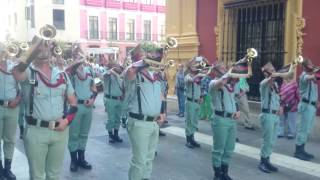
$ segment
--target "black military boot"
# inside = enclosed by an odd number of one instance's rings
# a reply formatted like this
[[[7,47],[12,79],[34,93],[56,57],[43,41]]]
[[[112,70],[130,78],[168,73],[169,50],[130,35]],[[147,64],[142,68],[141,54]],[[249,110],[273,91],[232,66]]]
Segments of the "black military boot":
[[[305,144],[300,145],[302,146],[302,150],[303,152],[308,158],[313,159],[314,157],[314,155],[310,154],[305,151]]]
[[[91,170],[92,168],[92,167],[85,159],[85,151],[83,150],[78,150],[78,166],[84,169]]]
[[[222,165],[221,168],[222,176],[222,180],[232,180],[232,179],[228,174],[228,170],[229,166],[227,165]]]
[[[109,143],[114,143],[115,142],[114,135],[112,130],[110,130],[108,131],[109,139]]]
[[[78,170],[78,164],[77,151],[73,151],[75,152],[70,152],[71,160],[70,167],[70,171],[73,172],[77,172]]]
[[[193,144],[191,142],[191,136],[188,136],[187,134],[186,138],[186,142],[187,140],[186,145],[187,147],[192,149],[193,148],[194,148]]]
[[[306,161],[310,161],[311,158],[304,153],[303,150],[303,146],[301,145],[296,145],[296,151],[295,149],[294,157],[295,157],[302,160]]]
[[[4,174],[3,176],[4,169],[2,163],[2,161],[0,161],[0,180],[4,180]]]
[[[270,171],[277,172],[278,170],[277,166],[276,168],[272,163],[271,165],[270,159],[271,158],[267,157],[267,166]]]
[[[113,137],[114,141],[122,143],[124,141],[119,137],[118,133],[118,129],[114,129],[114,132]]]
[[[190,141],[193,146],[199,148],[200,146],[200,144],[195,141],[194,136],[195,135],[191,135],[191,137]]]
[[[223,180],[222,175],[221,167],[214,167],[214,176],[213,180]]]
[[[12,161],[11,159],[5,159],[5,166],[3,172],[3,176],[8,180],[16,180],[16,176],[12,173],[11,169],[11,165]]]
[[[24,130],[24,126],[19,126],[20,131],[20,135],[19,138],[22,139],[23,138]]]
[[[159,136],[166,136],[166,135],[163,131],[159,130]]]
[[[267,158],[265,158],[261,157],[261,159],[260,163],[258,167],[261,171],[266,173],[270,173],[271,171],[268,166],[267,162]]]

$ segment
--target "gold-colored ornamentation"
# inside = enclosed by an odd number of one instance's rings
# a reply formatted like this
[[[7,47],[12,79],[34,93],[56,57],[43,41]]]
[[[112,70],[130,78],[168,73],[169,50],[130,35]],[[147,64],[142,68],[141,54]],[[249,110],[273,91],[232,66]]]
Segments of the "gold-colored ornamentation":
[[[305,19],[302,17],[297,17],[296,20],[296,26],[297,42],[297,46],[296,55],[298,56],[302,54],[303,44],[304,43],[303,40],[303,36],[307,34],[302,31],[305,26]]]

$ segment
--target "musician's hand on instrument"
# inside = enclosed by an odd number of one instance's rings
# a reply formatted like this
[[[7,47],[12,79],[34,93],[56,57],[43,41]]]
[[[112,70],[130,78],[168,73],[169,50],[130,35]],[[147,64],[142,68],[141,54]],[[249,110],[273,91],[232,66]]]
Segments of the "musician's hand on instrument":
[[[237,119],[239,119],[241,114],[240,115],[240,111],[238,111],[233,114],[233,119],[239,120]]]
[[[62,118],[58,120],[59,124],[58,126],[53,129],[56,131],[64,131],[68,125],[68,121],[65,117],[65,119],[63,119]]]
[[[91,99],[86,100],[84,104],[84,105],[88,107],[93,106],[94,102],[94,99],[91,98]]]

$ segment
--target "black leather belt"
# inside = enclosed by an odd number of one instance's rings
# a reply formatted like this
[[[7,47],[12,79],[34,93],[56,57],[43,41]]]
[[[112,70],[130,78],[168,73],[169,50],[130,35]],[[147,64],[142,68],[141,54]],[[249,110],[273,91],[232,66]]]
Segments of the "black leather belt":
[[[267,113],[276,114],[279,112],[277,110],[263,109],[262,108],[262,113]]]
[[[217,111],[216,109],[215,114],[222,117],[231,118],[233,118],[233,113],[229,113],[224,111]]]
[[[117,96],[105,95],[105,98],[119,100],[123,99],[122,98],[121,96]]]
[[[316,102],[314,101],[310,101],[304,98],[303,97],[302,102],[316,106]]]
[[[199,103],[201,101],[199,99],[195,99],[188,97],[187,96],[187,100],[192,102]]]
[[[139,120],[152,121],[156,120],[155,119],[155,117],[151,116],[145,116],[142,114],[138,114],[130,112],[129,111],[129,116],[132,118]]]
[[[45,121],[33,118],[34,117],[26,116],[26,122],[30,125],[37,126],[37,125],[40,120],[40,127],[52,129],[53,130],[54,128],[59,126],[59,122],[53,121]]]
[[[10,102],[11,101],[0,100],[0,106],[8,106]]]

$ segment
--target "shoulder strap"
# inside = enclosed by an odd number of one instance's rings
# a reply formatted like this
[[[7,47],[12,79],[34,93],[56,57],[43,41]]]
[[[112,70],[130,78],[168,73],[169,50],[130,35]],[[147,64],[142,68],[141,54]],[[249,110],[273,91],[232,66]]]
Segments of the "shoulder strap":
[[[224,98],[224,94],[223,89],[218,90],[220,91],[221,95],[221,105],[222,111],[225,111]]]
[[[142,115],[141,98],[141,83],[142,80],[143,81],[142,77],[139,75],[141,74],[138,74],[136,83],[137,87],[137,98],[138,102],[139,114]],[[140,81],[140,77],[141,79],[141,81]]]
[[[65,81],[66,87],[64,95],[64,109],[63,107],[64,112],[63,112],[65,116],[67,112],[68,107],[67,109],[68,105],[67,100],[68,95],[67,94],[69,82],[68,84],[68,78],[66,73],[64,71],[63,74]]]
[[[31,78],[29,79],[29,83],[31,87],[30,88],[29,103],[29,116],[32,117],[33,112],[34,96],[34,89],[37,85],[38,87],[38,83],[36,75],[36,71],[30,67],[31,74]]]

